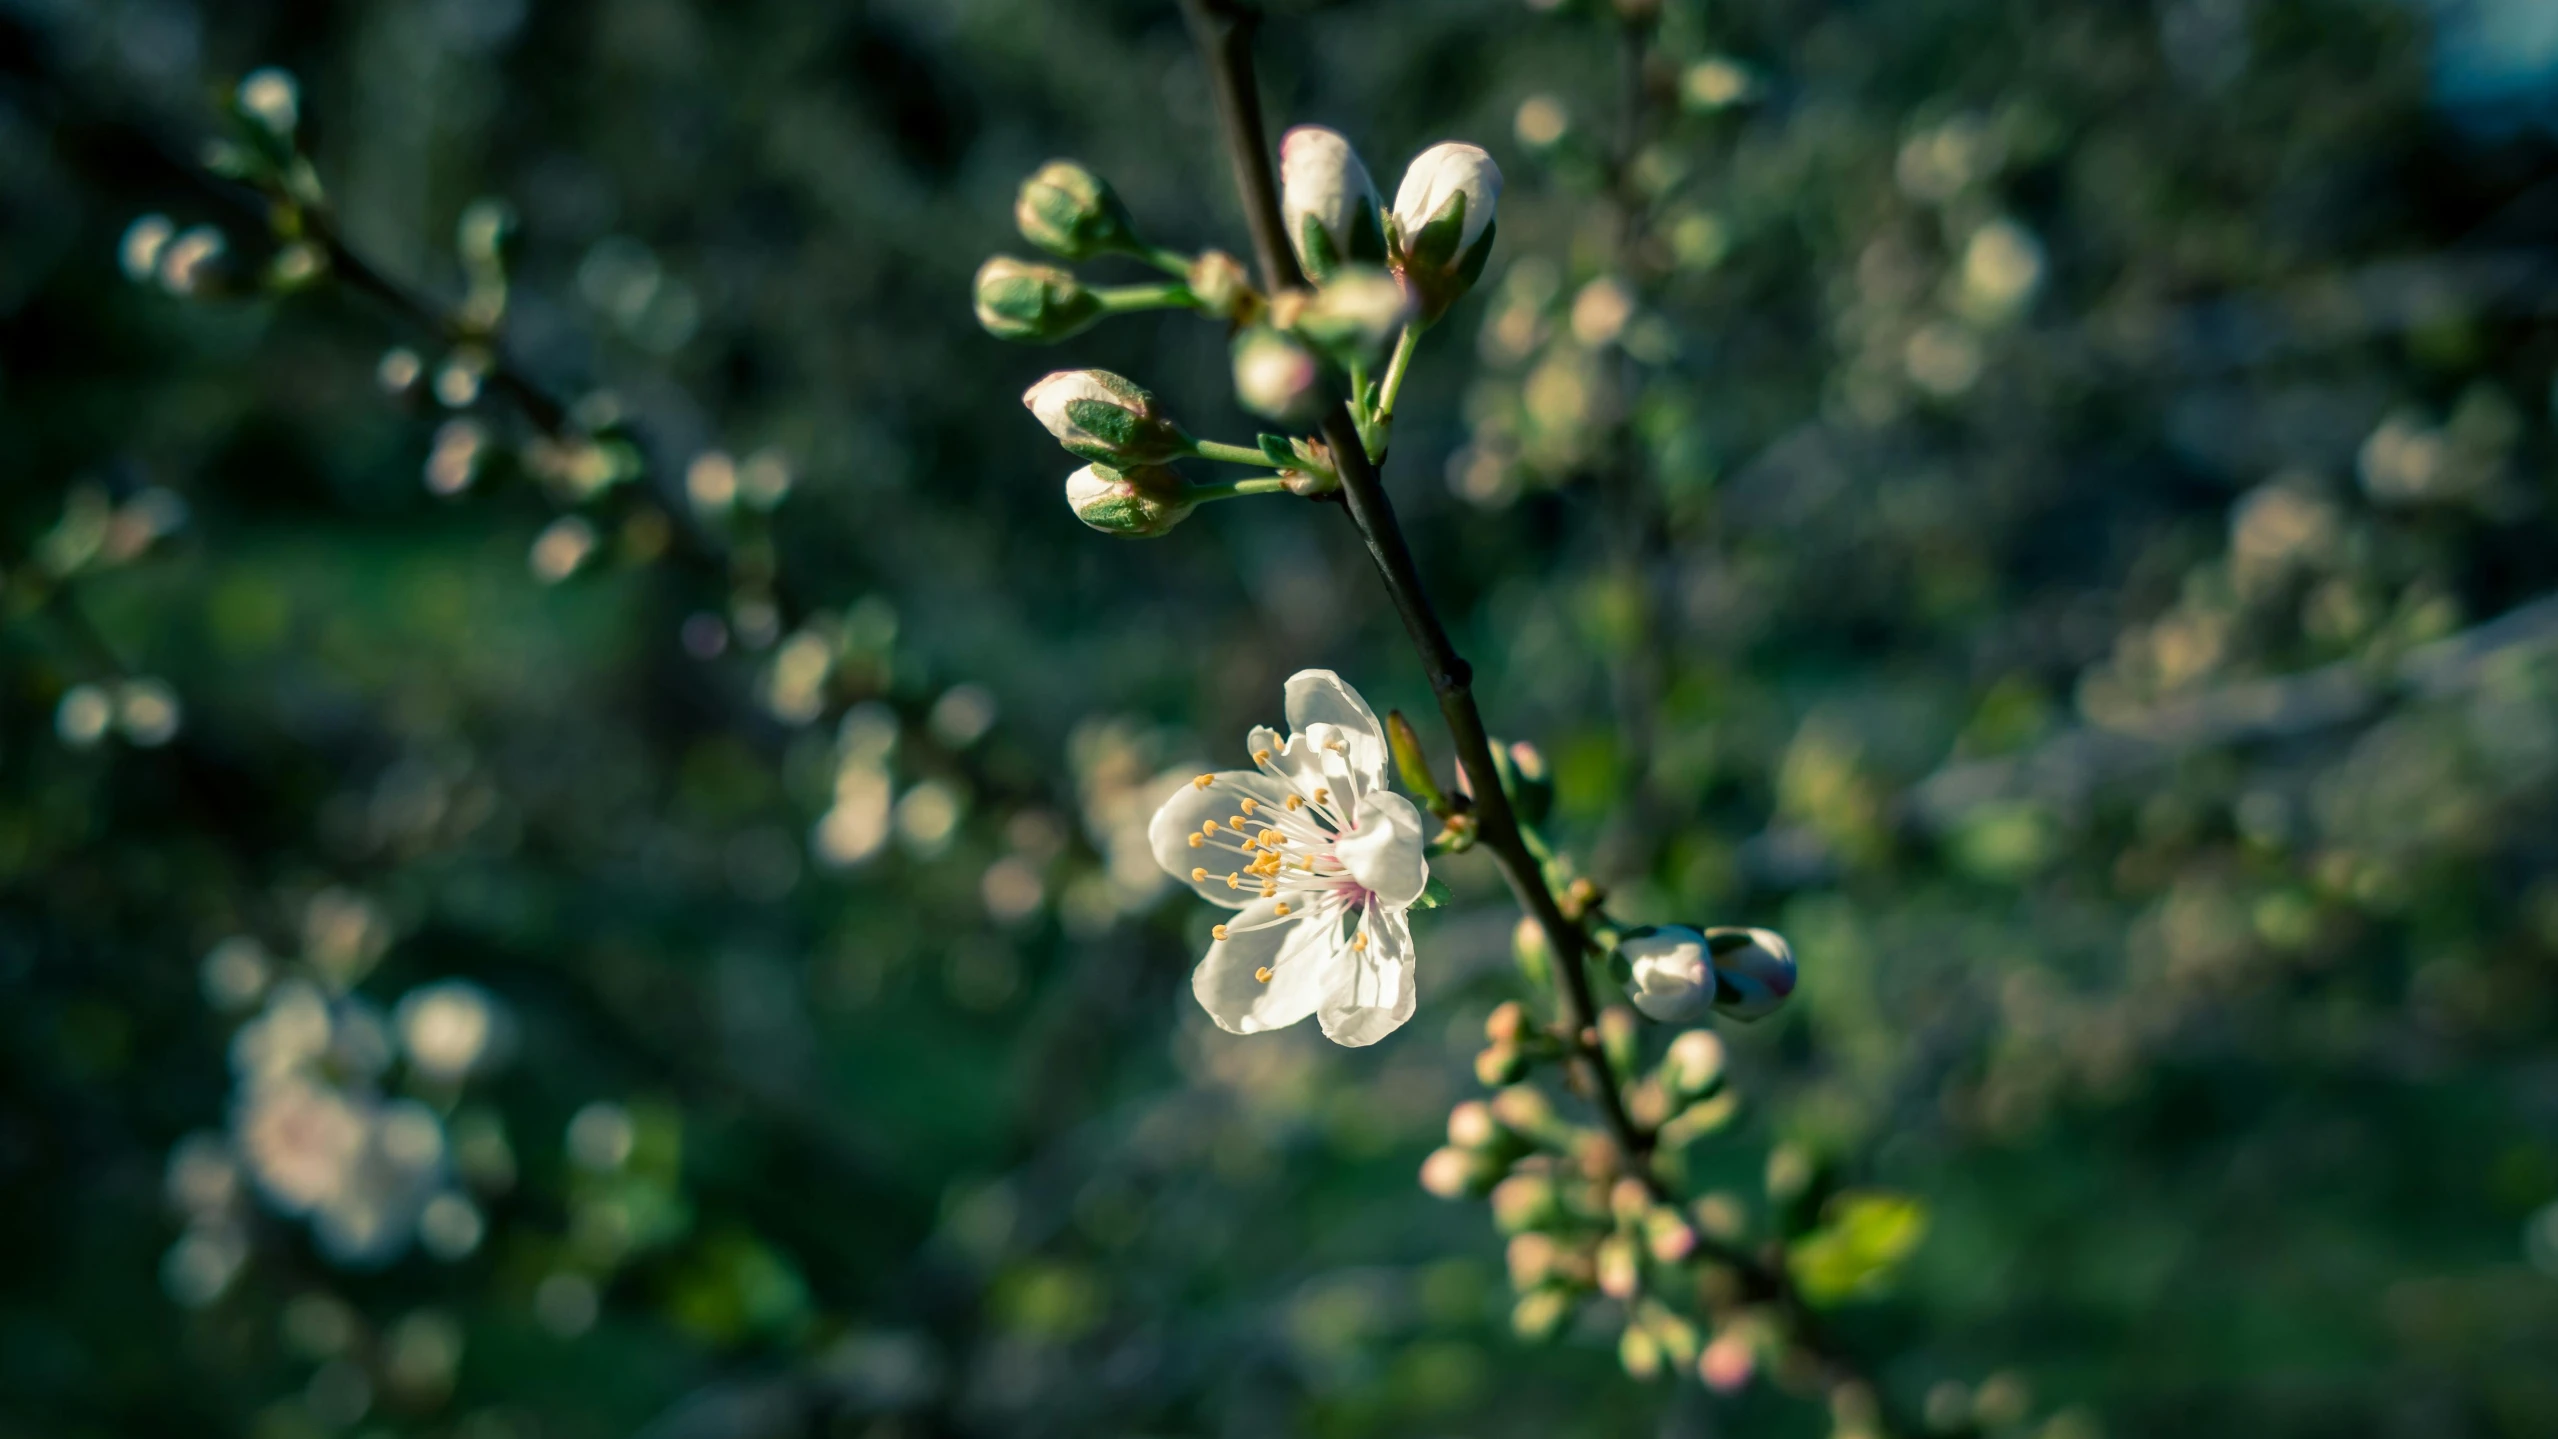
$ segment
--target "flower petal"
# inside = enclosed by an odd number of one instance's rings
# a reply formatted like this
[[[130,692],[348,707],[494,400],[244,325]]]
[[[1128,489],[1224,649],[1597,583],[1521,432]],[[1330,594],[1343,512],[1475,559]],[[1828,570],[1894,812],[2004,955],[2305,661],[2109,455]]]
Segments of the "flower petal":
[[[1382,905],[1397,912],[1410,906],[1427,886],[1428,870],[1419,811],[1406,797],[1378,789],[1365,795],[1357,812],[1355,829],[1342,835],[1333,851],[1358,883],[1375,894]]]
[[[1193,974],[1193,994],[1220,1028],[1240,1035],[1262,1032],[1296,1024],[1314,1011],[1339,980],[1337,955],[1345,946],[1340,932],[1341,908],[1338,903],[1322,903],[1272,924],[1278,901],[1256,901],[1231,921],[1232,937],[1214,943]],[[1258,976],[1266,968],[1270,976],[1266,981]]]
[[[1330,670],[1298,671],[1285,685],[1285,713],[1292,730],[1303,733],[1320,724],[1337,727],[1351,769],[1364,789],[1384,787],[1388,754],[1383,725],[1362,697]]]
[[[1368,938],[1364,949],[1344,948],[1348,970],[1325,996],[1319,1012],[1322,1031],[1337,1044],[1354,1047],[1372,1044],[1402,1026],[1414,1014],[1417,1004],[1414,946],[1407,918],[1401,910],[1372,902],[1366,909],[1358,932]]]
[[[1241,909],[1258,897],[1253,882],[1243,880],[1230,887],[1225,878],[1240,872],[1250,861],[1236,847],[1230,822],[1243,811],[1241,801],[1249,797],[1257,806],[1282,806],[1288,793],[1286,786],[1261,774],[1228,770],[1209,776],[1209,785],[1187,784],[1167,799],[1149,824],[1149,842],[1159,866],[1212,902]],[[1188,842],[1211,820],[1217,823],[1216,837],[1195,847]]]

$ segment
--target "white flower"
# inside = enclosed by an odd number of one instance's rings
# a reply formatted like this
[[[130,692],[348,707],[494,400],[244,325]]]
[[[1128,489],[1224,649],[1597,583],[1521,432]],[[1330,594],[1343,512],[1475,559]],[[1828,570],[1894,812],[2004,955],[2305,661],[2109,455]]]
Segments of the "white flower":
[[[1487,259],[1503,179],[1497,165],[1481,147],[1448,141],[1431,147],[1413,160],[1399,186],[1391,220],[1391,246],[1398,269],[1419,295],[1424,320],[1433,320],[1475,283]]]
[[[427,984],[405,995],[394,1010],[394,1024],[412,1064],[425,1076],[438,1081],[457,1082],[500,1058],[509,1035],[507,1017],[484,989],[464,979]]]
[[[1381,724],[1362,698],[1329,670],[1300,671],[1285,685],[1289,737],[1259,726],[1248,737],[1256,769],[1200,775],[1166,802],[1150,823],[1149,840],[1158,863],[1213,902],[1237,910],[1194,973],[1194,994],[1219,1026],[1236,1034],[1274,1030],[1318,1014],[1324,1034],[1341,1045],[1369,1045],[1401,1026],[1415,1012],[1414,953],[1407,913],[1428,882],[1421,818],[1412,802],[1386,790],[1388,750]]]
[[[1756,928],[1717,928],[1704,932],[1718,980],[1718,1009],[1743,1021],[1761,1018],[1780,1007],[1794,990],[1797,976],[1796,962],[1787,941],[1774,931]]]
[[[1618,946],[1630,965],[1629,994],[1636,1008],[1656,1021],[1677,1022],[1700,1016],[1716,998],[1716,972],[1706,936],[1694,928],[1676,925],[1647,927],[1629,933]]]
[[[1319,126],[1298,126],[1285,133],[1280,145],[1283,218],[1289,237],[1308,278],[1320,283],[1347,261],[1381,262],[1385,256],[1380,221],[1381,202],[1371,177],[1348,141],[1335,131]]]
[[[1066,450],[1083,458],[1118,467],[1159,463],[1191,452],[1191,441],[1178,425],[1156,412],[1153,394],[1112,372],[1093,370],[1053,372],[1024,393],[1023,402]]]

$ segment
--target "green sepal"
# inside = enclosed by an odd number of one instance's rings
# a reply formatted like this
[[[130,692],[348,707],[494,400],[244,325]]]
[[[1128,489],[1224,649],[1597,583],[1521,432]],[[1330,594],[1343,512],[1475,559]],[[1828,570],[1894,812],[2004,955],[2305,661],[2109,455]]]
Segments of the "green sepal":
[[[1461,259],[1455,271],[1460,290],[1470,290],[1478,280],[1486,267],[1494,242],[1497,226],[1496,221],[1488,223],[1476,242]]]
[[[1352,217],[1347,238],[1349,252],[1346,258],[1348,262],[1383,266],[1387,261],[1387,248],[1381,220],[1374,205],[1364,195],[1357,203],[1357,209]]]
[[[1300,467],[1303,463],[1294,450],[1287,436],[1263,432],[1256,435],[1256,443],[1262,454],[1275,468],[1286,469]]]
[[[1414,267],[1434,271],[1444,269],[1454,257],[1462,235],[1467,200],[1464,191],[1453,192],[1436,214],[1431,217],[1410,240],[1407,258]]]
[[[1435,909],[1448,903],[1453,897],[1453,893],[1446,884],[1435,875],[1427,877],[1424,889],[1414,903],[1414,908]]]
[[[1341,266],[1343,260],[1332,239],[1314,215],[1304,216],[1299,243],[1304,271],[1309,279],[1319,282],[1327,278]]]
[[[1065,413],[1074,424],[1104,441],[1114,449],[1126,449],[1139,437],[1140,417],[1126,407],[1089,399],[1078,399],[1067,402]]]

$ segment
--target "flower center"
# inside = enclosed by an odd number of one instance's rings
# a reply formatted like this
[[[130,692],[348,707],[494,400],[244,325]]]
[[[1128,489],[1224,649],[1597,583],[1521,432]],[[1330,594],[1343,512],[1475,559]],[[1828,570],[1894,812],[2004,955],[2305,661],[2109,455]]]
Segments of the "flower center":
[[[1289,777],[1274,766],[1272,752],[1265,749],[1253,752],[1256,767],[1290,790],[1276,807],[1251,796],[1239,797],[1234,815],[1205,821],[1189,840],[1191,849],[1219,849],[1243,858],[1243,865],[1223,877],[1227,889],[1274,901],[1269,915],[1254,922],[1219,924],[1211,931],[1216,941],[1293,922],[1337,925],[1346,914],[1364,909],[1373,898],[1335,851],[1343,833],[1351,828],[1330,786],[1316,786],[1309,795],[1297,793]],[[1204,773],[1192,780],[1197,789],[1211,788],[1216,777]],[[1209,882],[1210,871],[1202,865],[1191,872],[1193,882]],[[1354,952],[1367,948],[1367,936],[1361,932],[1350,941]],[[1254,972],[1259,982],[1270,982],[1272,970],[1265,965]]]

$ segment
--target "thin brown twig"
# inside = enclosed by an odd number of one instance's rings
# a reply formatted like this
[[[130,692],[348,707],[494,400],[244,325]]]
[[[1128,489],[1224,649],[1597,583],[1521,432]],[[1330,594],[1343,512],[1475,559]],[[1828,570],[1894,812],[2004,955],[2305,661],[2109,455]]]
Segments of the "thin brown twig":
[[[1591,1030],[1597,1012],[1587,971],[1588,936],[1581,926],[1566,915],[1522,833],[1502,787],[1481,712],[1472,694],[1472,668],[1456,650],[1423,583],[1380,476],[1361,443],[1347,403],[1332,406],[1320,423],[1339,465],[1343,499],[1421,660],[1473,791],[1479,844],[1491,854],[1518,901],[1538,922],[1552,950],[1557,1009],[1574,1069],[1605,1123],[1623,1166],[1661,1200],[1670,1196],[1650,1162],[1655,1136],[1628,1115],[1612,1071]],[[1180,0],[1208,70],[1236,184],[1265,284],[1273,294],[1305,283],[1285,233],[1252,61],[1251,33],[1258,16],[1239,0]],[[1837,1381],[1859,1384],[1882,1406],[1883,1393],[1865,1369],[1836,1346],[1795,1287],[1781,1257],[1772,1260],[1700,1235],[1701,1252],[1738,1273],[1748,1291],[1783,1310],[1799,1341]]]

